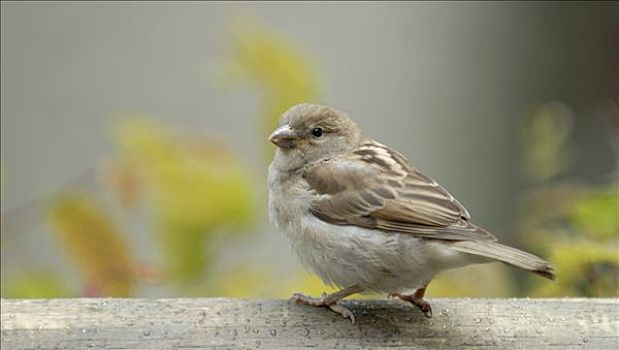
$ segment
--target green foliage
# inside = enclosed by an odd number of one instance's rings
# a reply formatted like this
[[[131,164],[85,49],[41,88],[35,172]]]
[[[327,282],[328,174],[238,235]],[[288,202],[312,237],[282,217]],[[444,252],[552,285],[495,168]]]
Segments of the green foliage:
[[[227,228],[226,232],[238,231],[250,222],[254,214],[254,195],[247,171],[236,156],[226,149],[224,145],[213,138],[175,133],[169,126],[159,125],[154,120],[125,117],[116,130],[116,139],[120,149],[117,165],[130,165],[123,172],[132,173],[130,179],[139,179],[136,184],[144,195],[148,206],[154,213],[156,234],[167,263],[167,276],[182,281],[188,281],[201,275],[204,267],[212,259],[208,247],[208,238],[218,229]]]
[[[14,276],[9,276],[2,285],[2,296],[6,298],[55,298],[66,297],[75,295],[65,284],[63,280],[53,272],[45,271],[30,271]]]
[[[438,275],[436,279],[431,282],[427,290],[427,294],[432,297],[504,297],[513,296],[513,290],[510,288],[512,284],[509,273],[511,268],[499,263],[494,263],[490,264],[473,265],[453,270],[446,271]]]
[[[566,155],[575,148],[569,135],[571,127],[571,111],[566,105],[552,103],[541,107],[531,115],[524,133],[524,165],[530,180],[536,184],[524,197],[522,214],[520,218],[520,240],[529,243],[530,248],[540,250],[555,266],[559,280],[553,283],[537,280],[532,283],[522,284],[524,293],[540,296],[587,296],[591,297],[618,296],[619,256],[619,191],[615,183],[600,187],[581,182],[556,180],[569,169]]]
[[[594,239],[607,240],[619,238],[619,193],[617,189],[609,188],[610,189],[595,190],[587,191],[581,194],[579,199],[574,203],[574,207],[569,216],[570,222],[573,225],[580,231]]]
[[[571,239],[553,243],[549,250],[551,261],[555,264],[559,278],[555,283],[539,283],[533,291],[534,295],[547,297],[568,296],[607,297],[617,296],[619,291],[617,291],[619,271],[619,246],[616,242],[612,243],[600,243],[585,239]]]

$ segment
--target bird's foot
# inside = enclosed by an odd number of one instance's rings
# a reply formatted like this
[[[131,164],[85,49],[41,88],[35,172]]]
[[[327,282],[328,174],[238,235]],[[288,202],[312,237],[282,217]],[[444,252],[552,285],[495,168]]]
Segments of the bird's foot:
[[[430,303],[422,298],[415,295],[415,294],[411,295],[396,293],[392,293],[387,296],[392,297],[396,297],[404,301],[407,301],[418,307],[427,318],[432,318],[432,309]]]
[[[326,306],[325,302],[328,296],[327,293],[323,293],[320,298],[313,297],[302,293],[297,292],[293,294],[292,299],[296,301],[297,303],[302,304],[313,306]]]
[[[346,318],[350,320],[353,325],[355,324],[355,319],[354,314],[350,310],[343,306],[338,302],[335,303],[328,306],[333,311],[339,314],[344,318]]]
[[[328,294],[324,292],[320,298],[313,297],[300,293],[294,293],[292,298],[296,303],[320,307],[326,306],[343,317],[350,319],[353,325],[355,322],[354,314],[348,309],[341,305],[338,300],[334,301],[331,301]]]

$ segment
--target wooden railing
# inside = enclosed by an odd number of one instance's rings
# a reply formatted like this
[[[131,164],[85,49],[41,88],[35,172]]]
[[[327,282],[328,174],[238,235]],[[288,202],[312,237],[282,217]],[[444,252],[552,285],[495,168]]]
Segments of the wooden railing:
[[[554,349],[588,348],[595,349],[619,349],[619,299],[430,299],[434,310],[434,318],[428,320],[415,308],[397,300],[357,301],[345,301],[346,305],[356,314],[356,321],[354,325],[327,309],[297,305],[287,300],[246,300],[215,298],[178,299],[49,299],[27,300],[5,299],[1,300],[1,349],[149,349],[240,348],[245,349],[310,348],[333,349],[348,348],[375,349],[379,348],[456,349],[509,349],[513,348]]]

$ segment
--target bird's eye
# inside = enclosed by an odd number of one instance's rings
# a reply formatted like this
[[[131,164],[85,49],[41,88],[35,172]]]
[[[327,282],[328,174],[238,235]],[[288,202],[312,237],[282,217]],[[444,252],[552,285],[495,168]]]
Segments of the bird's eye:
[[[322,128],[318,127],[316,128],[314,128],[311,132],[313,136],[318,138],[322,136],[323,135],[323,131]]]

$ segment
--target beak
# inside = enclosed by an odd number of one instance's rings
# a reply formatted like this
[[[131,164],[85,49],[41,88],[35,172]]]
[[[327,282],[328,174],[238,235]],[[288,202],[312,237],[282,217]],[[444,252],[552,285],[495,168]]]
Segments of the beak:
[[[286,124],[279,127],[269,136],[269,140],[278,147],[283,148],[293,148],[297,145],[298,141],[298,137],[288,124]]]

